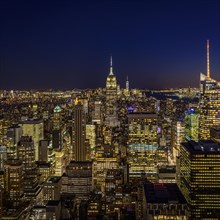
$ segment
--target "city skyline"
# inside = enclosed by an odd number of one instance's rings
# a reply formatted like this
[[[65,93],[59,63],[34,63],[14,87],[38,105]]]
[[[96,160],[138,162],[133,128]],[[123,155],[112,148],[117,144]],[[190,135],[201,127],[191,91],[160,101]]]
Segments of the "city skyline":
[[[129,76],[130,88],[137,88],[154,89],[174,87],[199,87],[199,72],[206,74],[206,40],[210,39],[210,58],[211,74],[213,78],[219,79],[220,65],[219,59],[220,37],[220,5],[219,1],[181,1],[177,2],[171,1],[140,1],[136,3],[132,1],[99,1],[79,3],[68,1],[48,1],[28,2],[4,1],[0,3],[2,21],[1,26],[2,33],[1,37],[0,68],[1,80],[0,85],[1,89],[59,89],[63,90],[76,88],[83,89],[88,88],[105,87],[105,80],[109,72],[109,57],[113,55],[113,62],[114,72],[121,87],[125,89],[126,76]]]

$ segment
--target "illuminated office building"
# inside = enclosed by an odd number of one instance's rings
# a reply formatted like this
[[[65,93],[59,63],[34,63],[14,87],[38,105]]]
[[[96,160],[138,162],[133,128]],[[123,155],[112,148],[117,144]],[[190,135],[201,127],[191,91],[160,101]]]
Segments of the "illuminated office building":
[[[39,151],[38,160],[41,162],[48,162],[48,151],[49,141],[47,140],[40,140],[39,145]]]
[[[96,146],[95,151],[95,157],[93,163],[93,184],[96,189],[100,192],[104,192],[105,190],[105,182],[106,174],[108,170],[115,169],[119,168],[119,165],[118,160],[115,154],[114,155],[114,150],[112,146],[108,145],[103,145],[105,146]]]
[[[33,168],[35,160],[34,142],[30,136],[22,136],[19,142],[18,143],[17,152],[18,160],[19,158],[22,162],[24,166],[24,170],[29,170]]]
[[[7,148],[8,156],[11,158],[16,158],[17,156],[17,144],[20,139],[22,135],[22,130],[21,126],[15,125],[12,126],[7,129]]]
[[[105,184],[104,182],[105,188],[104,194],[105,196],[105,200],[104,204],[106,212],[106,214],[117,213],[118,217],[119,220],[120,218],[120,208],[122,207],[123,203],[123,186],[124,182],[123,173],[123,169],[119,169],[121,168],[117,169],[111,169],[107,170],[105,180]]]
[[[0,145],[6,145],[7,143],[7,129],[10,125],[10,123],[8,119],[3,117],[0,117]]]
[[[0,171],[3,171],[4,170],[4,166],[3,166],[5,161],[6,161],[8,157],[7,156],[7,150],[6,146],[0,146]]]
[[[215,126],[216,127],[212,127],[210,130],[210,132],[211,140],[215,141],[219,143],[220,143],[220,126]]]
[[[62,114],[61,116],[62,112],[62,109],[58,105],[54,108],[53,115],[54,113],[53,118],[53,124],[52,139],[52,143],[53,149],[57,150],[61,150],[62,148]]]
[[[71,161],[69,165],[66,168],[66,172],[62,177],[62,193],[67,193],[75,195],[77,203],[79,204],[79,202],[83,200],[87,200],[89,197],[90,192],[91,192],[93,187],[92,184],[92,162],[82,161]]]
[[[18,143],[17,151],[18,159],[22,161],[24,168],[25,173],[23,182],[24,186],[24,193],[27,200],[37,200],[40,192],[40,189],[38,177],[38,172],[37,168],[35,164],[35,159],[34,142],[31,137],[27,136],[22,136],[19,142]]]
[[[43,185],[43,200],[45,204],[49,201],[52,200],[60,200],[60,199],[61,188],[62,180],[60,176],[50,176]]]
[[[220,147],[219,143],[212,141],[208,140],[206,141],[201,141],[197,142],[191,141],[186,143],[182,143],[180,149],[180,153],[177,172],[179,176],[178,184],[189,206],[190,210],[190,219],[216,219],[216,220],[220,218],[220,177]]]
[[[96,127],[95,125],[87,124],[86,125],[86,139],[88,143],[89,147],[88,145],[87,154],[87,160],[92,160],[90,159],[94,158],[95,151],[96,141]]]
[[[38,154],[39,141],[44,139],[44,125],[42,120],[28,120],[26,121],[22,121],[20,125],[21,125],[22,129],[22,135],[25,136],[31,136],[33,141],[34,141],[35,151],[35,160],[38,161],[38,157],[39,153]]]
[[[56,151],[55,154],[55,166],[54,168],[55,172],[55,176],[62,176],[63,172],[64,174],[65,168],[65,156],[63,152],[61,151]]]
[[[157,174],[156,159],[156,153],[158,146],[157,127],[158,129],[157,120],[157,115],[153,113],[129,113],[128,116],[129,133],[128,134],[128,145],[127,152],[128,154],[127,159],[129,166],[129,180],[135,179],[143,177],[147,177],[150,180],[154,180]]]
[[[41,182],[45,182],[50,175],[51,177],[54,173],[54,171],[52,167],[51,163],[41,162],[35,162],[37,163],[37,167],[39,171],[40,176],[40,180]]]
[[[54,109],[53,114],[53,130],[59,130],[61,129],[62,121],[62,111],[61,107],[57,105]]]
[[[202,140],[206,140],[210,139],[210,128],[216,126],[220,124],[220,83],[210,77],[210,72],[209,51],[209,41],[207,41],[207,75],[205,75],[201,73],[200,76],[200,110],[199,139]]]
[[[170,183],[147,183],[143,185],[144,196],[143,194],[143,219],[146,220],[155,220],[159,219],[164,220],[169,219],[182,220],[186,220],[187,218],[187,204],[182,194],[178,188],[176,184]]]
[[[74,108],[73,125],[73,149],[74,157],[76,161],[85,161],[86,159],[86,148],[85,143],[86,133],[85,135],[86,129],[86,120],[85,115],[82,104],[76,100]]]
[[[199,114],[198,110],[194,108],[191,108],[185,112],[185,118],[184,116],[185,126],[185,139],[189,141],[189,140],[198,141],[198,139],[199,133],[198,135],[199,129]]]
[[[181,141],[182,143],[185,139],[185,123],[182,121],[176,121],[173,123],[172,130],[172,136],[171,143],[172,141],[172,146],[173,158],[175,162],[176,160],[176,158],[179,154],[180,147]]]
[[[24,173],[22,161],[17,159],[10,159],[5,162],[4,167],[5,172],[4,173],[4,190],[6,202],[7,207],[14,208],[16,208],[21,207],[24,201],[24,188],[23,184],[24,178]]]
[[[101,124],[102,122],[102,110],[101,112],[102,108],[102,102],[100,101],[95,101],[94,105],[94,109],[92,121],[94,123]]]

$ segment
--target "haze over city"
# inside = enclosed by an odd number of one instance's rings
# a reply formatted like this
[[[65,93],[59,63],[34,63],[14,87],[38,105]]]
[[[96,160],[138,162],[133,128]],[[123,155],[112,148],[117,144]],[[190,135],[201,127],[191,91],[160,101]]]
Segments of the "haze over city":
[[[196,0],[176,1],[172,0],[142,1],[125,0],[101,1],[62,1],[58,0],[52,1],[27,1],[1,0],[0,5],[1,27],[0,43],[1,47],[0,54],[0,74],[1,78],[0,85],[1,89],[63,89],[103,87],[109,68],[110,55],[114,56],[113,61],[114,72],[121,87],[125,87],[126,76],[128,76],[131,88],[158,88],[181,87],[199,87],[199,73],[206,71],[206,47],[206,39],[210,40],[211,73],[216,79],[220,78],[220,2],[216,0]]]

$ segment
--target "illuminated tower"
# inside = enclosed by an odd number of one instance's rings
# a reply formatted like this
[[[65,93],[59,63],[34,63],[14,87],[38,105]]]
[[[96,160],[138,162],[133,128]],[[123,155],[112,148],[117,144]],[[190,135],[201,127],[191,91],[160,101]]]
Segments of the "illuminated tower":
[[[81,104],[82,103],[77,101],[76,100],[75,105],[73,120],[73,149],[76,161],[85,161],[86,159],[86,153],[85,140],[85,136],[86,122],[85,115],[83,109],[83,105]]]
[[[18,143],[17,151],[18,159],[22,161],[23,165],[23,170],[25,171],[24,180],[23,178],[24,194],[26,198],[26,199],[30,201],[37,200],[40,192],[40,188],[39,184],[38,177],[39,174],[37,169],[36,168],[35,159],[34,142],[30,136],[22,136],[19,142]]]
[[[198,110],[193,108],[191,108],[185,112],[185,118],[184,116],[185,126],[185,136],[186,140],[191,140],[198,141],[199,122],[199,117]]]
[[[180,146],[181,142],[183,142],[185,137],[185,123],[183,121],[179,120],[177,121],[175,121],[172,126],[172,130],[171,134],[172,138],[171,137],[172,147],[172,151],[174,160],[176,163],[176,158],[179,154]]]
[[[53,122],[53,126],[52,139],[52,143],[53,149],[60,150],[62,147],[62,135],[61,126],[62,118],[61,114],[62,110],[60,107],[60,106],[57,105],[54,109]]]
[[[128,149],[127,147],[128,154],[127,159],[129,167],[129,181],[137,180],[143,177],[147,177],[148,180],[155,180],[157,173],[156,157],[156,153],[158,146],[157,127],[158,129],[157,120],[157,115],[153,113],[129,113],[128,116],[128,124],[129,128],[128,135]]]
[[[34,140],[33,142],[32,137],[28,136],[22,136],[20,141],[18,143],[17,152],[18,160],[19,158],[22,162],[24,166],[24,170],[26,171],[32,169],[34,165],[35,161]]]
[[[220,83],[210,77],[210,70],[209,49],[209,41],[207,41],[207,75],[205,75],[201,73],[200,76],[200,105],[199,136],[200,141],[201,139],[205,140],[210,139],[210,128],[216,126],[220,125]]]
[[[116,103],[117,93],[117,82],[116,77],[113,72],[112,60],[112,56],[111,58],[110,63],[110,72],[108,76],[107,75],[106,86],[106,115],[113,115],[115,113],[114,109],[115,101]]]
[[[9,159],[11,160],[7,160],[4,165],[5,172],[4,173],[4,188],[6,201],[7,207],[14,208],[22,207],[21,206],[24,200],[24,187],[23,183],[24,179],[24,173],[22,161],[17,159]]]
[[[62,117],[61,114],[62,108],[61,110],[60,106],[57,105],[54,109],[53,124],[53,130],[60,130],[61,128]]]
[[[31,136],[33,141],[34,141],[35,151],[35,160],[38,161],[38,155],[39,141],[44,139],[44,124],[42,120],[28,120],[26,121],[22,121],[21,123],[22,131],[22,135],[25,136]]]
[[[129,91],[129,84],[128,77],[127,75],[126,82],[126,90]]]

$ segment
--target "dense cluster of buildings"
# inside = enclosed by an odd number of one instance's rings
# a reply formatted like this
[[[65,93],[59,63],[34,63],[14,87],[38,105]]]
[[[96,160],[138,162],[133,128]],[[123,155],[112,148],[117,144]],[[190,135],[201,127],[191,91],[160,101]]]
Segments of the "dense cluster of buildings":
[[[80,219],[84,220],[107,219],[141,219],[177,219],[181,220],[192,219],[220,219],[220,87],[220,83],[210,77],[209,56],[209,42],[207,42],[207,75],[201,74],[200,79],[200,90],[192,89],[153,91],[130,89],[127,77],[125,90],[117,84],[116,76],[113,72],[112,59],[105,87],[91,90],[76,90],[63,92],[45,91],[0,91],[0,219],[10,220],[21,219]]]

